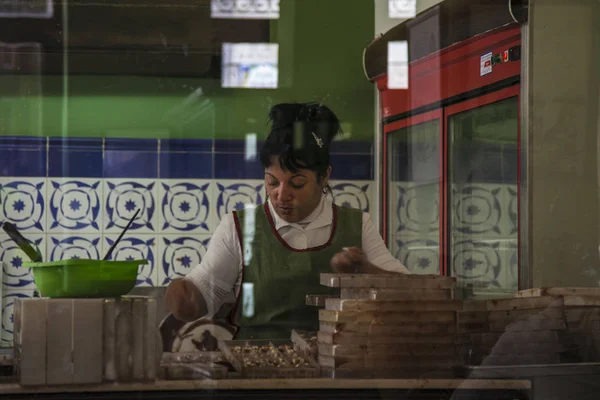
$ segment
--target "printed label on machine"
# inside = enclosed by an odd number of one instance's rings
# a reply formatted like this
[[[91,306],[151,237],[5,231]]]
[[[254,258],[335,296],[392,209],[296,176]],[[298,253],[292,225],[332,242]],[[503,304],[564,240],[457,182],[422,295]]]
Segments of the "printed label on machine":
[[[492,51],[481,56],[480,61],[480,76],[483,76],[488,74],[492,72]]]

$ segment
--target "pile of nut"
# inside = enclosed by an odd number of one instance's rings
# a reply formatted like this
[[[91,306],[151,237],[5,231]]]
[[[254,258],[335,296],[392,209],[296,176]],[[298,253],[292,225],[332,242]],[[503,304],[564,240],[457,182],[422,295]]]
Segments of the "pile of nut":
[[[276,346],[271,343],[259,346],[257,345],[233,346],[232,349],[233,354],[242,358],[244,367],[286,367],[291,368],[308,367],[312,366],[304,357],[297,353],[292,345],[282,345]]]

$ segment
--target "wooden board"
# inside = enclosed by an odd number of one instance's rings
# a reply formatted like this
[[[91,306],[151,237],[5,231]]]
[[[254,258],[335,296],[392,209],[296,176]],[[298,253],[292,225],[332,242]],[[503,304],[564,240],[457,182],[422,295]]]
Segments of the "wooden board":
[[[600,330],[600,308],[580,307],[576,307],[572,308],[564,309],[565,320],[569,330],[589,329],[592,330]]]
[[[560,355],[556,354],[537,354],[533,355],[492,355],[485,357],[481,363],[481,365],[513,365],[517,366],[522,365],[555,364],[560,363]]]
[[[173,392],[174,398],[179,395],[174,392],[191,391],[196,391],[195,399],[206,393],[214,398],[218,398],[225,394],[234,394],[243,390],[249,390],[254,391],[253,395],[263,399],[270,394],[273,398],[282,395],[273,391],[290,390],[344,390],[347,394],[348,389],[363,389],[371,391],[397,389],[423,392],[422,389],[448,389],[449,394],[456,389],[463,391],[472,391],[491,390],[496,391],[510,389],[525,391],[532,389],[530,380],[496,379],[431,379],[433,376],[425,376],[421,379],[322,379],[321,377],[313,379],[240,379],[239,375],[229,372],[229,379],[213,381],[198,381],[194,380],[182,381],[168,381],[164,380],[149,384],[145,382],[124,383],[116,383],[80,386],[51,386],[23,387],[15,383],[0,384],[0,391],[4,396],[19,395],[23,398],[32,397],[41,399],[43,394],[56,393],[60,395],[44,397],[65,398],[65,393],[80,393],[80,397],[68,396],[74,398],[81,398],[87,394],[87,398],[107,397],[100,394],[109,392],[130,393],[131,397],[123,393],[122,398],[136,399],[141,397],[139,392]],[[163,393],[150,396],[156,398],[165,397]],[[585,370],[586,366],[581,366],[578,370]],[[477,397],[477,393],[472,393],[472,397]],[[100,393],[95,395],[89,393]]]
[[[49,343],[46,350],[46,371],[47,375],[46,384],[50,385],[67,384],[73,384],[73,367],[72,363],[73,357],[73,313],[74,303],[72,299],[49,299],[47,302],[47,343]]]
[[[563,309],[559,307],[550,307],[545,309],[536,309],[516,310],[506,311],[508,310],[496,311],[491,311],[487,313],[488,319],[490,321],[514,321],[525,318],[530,318],[537,315],[542,316],[545,318],[554,319],[560,319],[564,317]]]
[[[331,379],[351,379],[356,380],[379,379],[417,378],[421,378],[433,380],[442,379],[449,379],[457,377],[457,373],[454,369],[449,367],[445,368],[440,368],[439,366],[426,368],[417,368],[413,366],[409,367],[388,367],[384,368],[378,367],[356,367],[346,364],[336,368],[326,367],[321,367],[321,377]]]
[[[372,335],[347,332],[342,331],[337,333],[332,333],[320,331],[317,334],[317,339],[319,344],[324,344],[363,345],[401,344],[403,343],[424,344],[428,343],[433,344],[450,344],[456,342],[452,334],[440,334],[436,335],[414,334],[387,335]]]
[[[169,364],[171,365],[161,367],[164,378],[168,380],[191,380],[214,379],[226,379],[228,376],[228,368],[220,364],[208,363],[182,363],[180,364]]]
[[[564,313],[565,319],[570,320],[575,320],[584,319],[596,321],[600,321],[600,307],[578,307],[574,306],[574,307],[565,308]]]
[[[394,288],[383,289],[371,288],[341,288],[339,297],[343,299],[357,299],[380,300],[451,300],[453,297],[453,291],[450,289],[418,289],[406,288],[402,289]]]
[[[469,337],[470,342],[474,344],[483,343],[495,343],[504,338],[516,342],[554,342],[559,340],[559,336],[557,331],[546,330],[548,331],[511,331],[500,333],[486,333],[470,334]]]
[[[486,301],[484,300],[467,300],[462,302],[462,311],[465,312],[486,311],[487,311]]]
[[[132,380],[132,358],[133,347],[132,343],[133,323],[132,300],[128,298],[122,297],[115,305],[115,348],[115,370],[118,381],[124,382]]]
[[[553,296],[567,296],[571,295],[582,296],[591,296],[600,297],[600,288],[571,287],[551,287],[549,288],[536,288],[524,290],[516,292],[514,297],[521,298],[530,297]]]
[[[488,319],[489,312],[485,311],[469,311],[467,312],[459,312],[457,316],[457,320],[459,324],[466,323],[470,323],[479,322],[486,323],[490,320]]]
[[[148,298],[145,303],[146,307],[144,315],[144,324],[145,328],[144,339],[144,358],[143,362],[144,374],[144,378],[149,381],[154,381],[157,377],[158,371],[157,371],[160,364],[160,359],[162,355],[162,344],[160,340],[160,334],[156,330],[159,324],[156,299],[152,298]]]
[[[331,298],[338,298],[339,300],[339,296],[316,295],[306,295],[305,302],[305,304],[309,306],[313,306],[324,307],[326,299]]]
[[[133,342],[132,361],[132,375],[134,380],[144,380],[144,354],[146,351],[144,344],[145,334],[148,332],[144,323],[146,308],[146,303],[140,299],[132,299],[133,326],[133,337],[132,344]]]
[[[325,300],[325,306],[326,310],[341,311],[363,311],[398,312],[405,311],[409,312],[426,311],[458,311],[461,306],[460,301],[451,300],[437,301],[438,300],[401,301],[358,300],[334,298],[329,298]]]
[[[421,356],[446,356],[455,355],[457,351],[456,347],[451,344],[389,344],[377,345],[371,344],[367,345],[319,344],[318,346],[319,356],[349,356],[378,357],[387,358],[396,356],[400,357]]]
[[[557,341],[555,342],[517,342],[510,340],[499,340],[498,342],[492,343],[467,345],[466,348],[482,354],[538,354],[561,353],[567,351],[566,347]]]
[[[563,297],[564,303],[565,308],[574,307],[600,307],[600,297],[588,296],[572,295],[568,295]]]
[[[221,362],[225,361],[225,359],[221,352],[201,352],[175,352],[174,353],[164,352],[161,359],[161,366],[167,366],[171,364],[184,364],[188,363],[193,364],[210,363]]]
[[[406,288],[415,289],[419,288],[432,289],[453,289],[456,284],[455,278],[435,275],[415,275],[393,274],[338,274],[322,273],[320,279],[320,284],[329,287],[352,288]]]
[[[18,381],[22,386],[33,385],[45,385],[46,381],[47,343],[46,339],[47,331],[46,317],[47,303],[47,299],[31,298],[16,298],[14,304],[14,314],[16,338],[15,346],[17,347],[15,358],[16,363],[15,368]]]
[[[522,332],[531,331],[566,330],[566,325],[564,320],[554,319],[542,319],[533,317],[527,320],[513,322],[499,321],[490,322],[489,327],[489,332],[520,331]]]
[[[374,336],[376,335],[385,336],[411,334],[451,334],[456,332],[456,324],[414,323],[393,324],[367,323],[344,323],[328,322],[320,321],[320,332],[331,333],[337,333],[342,332],[350,334],[356,333]]]
[[[563,307],[564,302],[562,297],[549,297],[511,298],[513,299],[498,299],[486,301],[486,310],[489,311],[515,310],[536,309],[542,309],[548,307]]]
[[[487,322],[469,322],[463,323],[459,321],[457,325],[457,331],[459,334],[474,333],[482,333],[490,331],[490,324]]]
[[[379,357],[368,357],[358,356],[336,357],[321,355],[319,357],[319,363],[321,367],[327,367],[336,368],[342,366],[349,368],[357,368],[372,367],[382,368],[386,367],[415,368],[450,368],[460,364],[457,356],[453,356],[443,357],[439,356],[427,357],[405,357],[391,356],[387,358]]]
[[[391,312],[369,311],[345,311],[319,310],[319,320],[325,322],[355,323],[370,324],[388,324],[411,323],[446,323],[450,324],[455,322],[455,313],[451,311],[427,312]]]

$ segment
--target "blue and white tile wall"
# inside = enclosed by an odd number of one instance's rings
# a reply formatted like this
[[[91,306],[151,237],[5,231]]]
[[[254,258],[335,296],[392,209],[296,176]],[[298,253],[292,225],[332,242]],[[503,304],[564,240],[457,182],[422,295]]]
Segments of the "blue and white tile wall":
[[[452,188],[452,203],[449,217],[453,228],[450,266],[453,268],[453,275],[458,277],[463,283],[473,282],[480,286],[485,285],[488,292],[510,292],[518,289],[518,212],[517,185],[508,183],[472,183]],[[410,182],[392,182],[390,188],[392,253],[414,273],[427,274],[439,273],[439,183],[420,185]]]
[[[411,182],[391,182],[390,189],[390,214],[391,241],[390,246],[392,254],[404,264],[413,274],[438,274],[440,269],[439,262],[439,182],[419,184]]]
[[[248,203],[261,203],[265,201],[262,168],[258,159],[245,160],[245,140],[210,140],[87,138],[0,137],[0,222],[10,221],[40,250],[44,260],[102,257],[137,209],[141,210],[135,222],[112,254],[113,259],[146,259],[150,262],[139,270],[137,285],[143,286],[165,286],[173,279],[184,275],[201,261],[213,233],[223,215]],[[336,203],[369,211],[373,203],[373,144],[365,142],[335,142],[332,148],[332,185]],[[6,235],[0,233],[0,259],[3,273],[0,294],[2,298],[2,346],[12,345],[12,305],[16,297],[30,297],[34,295],[35,285],[31,272],[21,266],[27,258]]]
[[[511,292],[517,290],[518,284],[518,193],[516,184],[504,183],[473,183],[452,188],[452,210],[454,215],[450,216],[454,227],[454,240],[452,250],[452,265],[456,276],[466,282],[474,281],[486,283],[488,292]]]

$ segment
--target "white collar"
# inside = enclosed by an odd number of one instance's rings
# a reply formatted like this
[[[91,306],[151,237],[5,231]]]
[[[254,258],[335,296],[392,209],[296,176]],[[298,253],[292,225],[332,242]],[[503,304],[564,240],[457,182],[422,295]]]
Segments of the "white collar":
[[[270,201],[267,201],[269,209],[271,214],[277,231],[284,227],[288,226],[295,227],[300,229],[309,230],[315,229],[332,224],[333,220],[332,200],[325,195],[322,195],[319,203],[310,215],[297,223],[287,222],[279,217]],[[300,224],[303,223],[309,223],[304,229]]]

